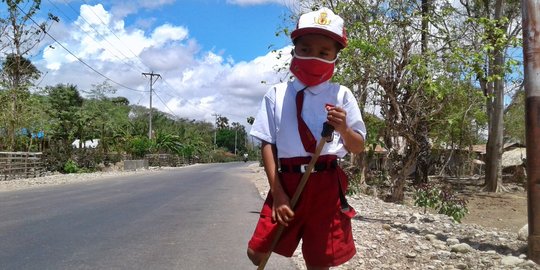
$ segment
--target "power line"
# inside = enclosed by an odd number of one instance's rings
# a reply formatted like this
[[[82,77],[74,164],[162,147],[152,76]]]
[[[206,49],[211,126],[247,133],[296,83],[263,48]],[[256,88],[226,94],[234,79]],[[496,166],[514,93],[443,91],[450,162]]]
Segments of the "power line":
[[[104,23],[102,19],[95,13],[93,9],[89,9],[109,31],[112,34],[122,43],[124,47],[130,51],[135,57],[139,59],[139,57],[133,53],[125,43],[123,43],[121,39],[119,39],[115,32],[110,29],[108,25]],[[120,50],[119,50],[104,36],[93,26],[87,21],[85,17],[80,14],[82,19],[99,35],[113,47],[124,56],[125,59],[129,59],[131,58],[127,56]],[[79,12],[66,0],[63,1],[76,13]],[[138,67],[136,68],[140,70],[138,71],[144,72],[143,70],[139,68]],[[141,62],[146,68],[148,68],[145,64]]]
[[[116,34],[101,18],[101,17],[96,14],[93,9],[90,9],[90,10],[96,17],[109,31],[111,33],[124,45],[126,49],[132,53],[139,61],[140,63],[148,69],[150,69],[142,60],[139,55],[135,54]],[[86,0],[83,0],[83,2],[87,5],[89,5]],[[65,2],[68,0],[64,0]]]
[[[176,115],[173,111],[174,110],[171,110],[163,100],[157,93],[156,91],[155,93],[156,95],[161,102],[169,111],[173,116],[179,119],[180,117]]]
[[[99,75],[110,81],[115,84],[129,90],[139,92],[143,92],[145,91],[138,90],[124,85],[113,80],[107,76],[103,74],[88,64],[80,58],[73,53],[50,34],[49,35],[48,31],[44,31],[45,33],[67,52],[74,57],[80,62]],[[33,18],[29,17],[27,13],[25,12],[17,5],[17,8],[30,19],[33,23],[39,27],[39,25]]]
[[[121,54],[124,58],[119,57],[117,54],[109,50],[107,47],[101,46],[99,41],[92,36],[78,24],[75,24],[84,34],[90,38],[99,46],[110,53],[119,60],[125,64],[141,72],[143,71],[139,68],[134,66],[125,59],[129,59],[124,53],[115,46],[103,35],[91,24],[82,16],[80,16],[86,23],[102,40],[106,42],[117,52]],[[72,21],[76,21],[67,14],[54,3],[50,0],[47,1],[52,5],[59,11],[68,19]],[[76,13],[78,12],[67,2],[65,3]]]
[[[43,32],[53,40],[67,52],[84,65],[99,75],[111,82],[123,88],[133,91],[143,93],[147,91],[143,90],[139,90],[129,87],[114,80],[110,78],[96,69],[79,57],[72,52],[47,31]],[[173,97],[176,97],[185,102],[204,111],[212,113],[215,111],[200,106],[190,100],[181,98],[175,95],[171,95],[165,91],[164,93]],[[116,49],[108,40],[83,17],[81,17],[93,30],[113,47]],[[122,41],[103,21],[92,9],[90,9],[94,14],[121,43]],[[175,117],[179,118],[167,105],[160,96],[156,92],[156,95],[161,102],[171,113]],[[175,91],[173,86],[167,81],[160,76],[164,82],[165,85],[171,90],[170,92],[174,93]],[[61,10],[49,0],[48,1],[57,9],[70,19],[68,15]],[[134,53],[126,46],[127,49],[136,57],[137,57],[142,64],[145,65],[140,58]],[[29,18],[33,23],[39,27],[39,25],[33,18]],[[95,41],[97,41],[81,28],[81,30]],[[23,14],[27,15],[18,5],[17,7]],[[117,49],[123,56],[127,58],[127,56],[122,53]],[[152,109],[151,100],[150,101],[150,111]],[[160,75],[158,74],[151,73],[155,75]],[[71,9],[74,8],[70,5]],[[114,53],[113,55],[118,58]],[[134,67],[132,66],[128,64],[128,66]],[[152,95],[152,89],[150,94]],[[78,25],[79,29],[81,27]]]
[[[90,10],[101,23],[104,26],[108,29],[110,33],[116,37],[121,43],[125,45],[125,43],[120,38],[108,25],[91,7]],[[145,66],[150,69],[142,60],[142,59],[129,48],[129,46],[125,46],[126,49],[131,52],[131,54],[137,58],[139,62]],[[169,89],[171,93],[175,93],[175,89],[164,77],[160,77],[165,84]],[[171,97],[176,97],[180,99],[185,101],[190,104],[198,107],[198,104],[196,104],[187,99],[183,99],[175,95],[172,95],[166,92],[163,93]],[[101,36],[101,35],[81,14],[81,18],[89,25]],[[69,3],[67,0],[63,0],[73,11],[77,12]],[[204,111],[209,112],[213,112],[213,111],[203,108]],[[85,4],[90,5],[86,0],[82,0]],[[170,108],[166,108],[173,113],[172,114],[176,116]],[[129,58],[125,54],[121,53],[124,57]],[[156,90],[153,90],[153,92],[157,94]],[[166,107],[166,105],[162,100],[162,102]],[[102,36],[105,41],[106,38]],[[159,96],[157,97],[162,99]]]

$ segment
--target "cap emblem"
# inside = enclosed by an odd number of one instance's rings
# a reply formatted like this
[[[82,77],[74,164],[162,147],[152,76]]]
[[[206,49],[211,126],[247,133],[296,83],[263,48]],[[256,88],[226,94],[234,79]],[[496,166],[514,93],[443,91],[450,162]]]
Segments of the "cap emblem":
[[[327,12],[321,12],[318,18],[315,18],[315,23],[321,25],[328,25],[332,22],[331,21],[327,16]]]

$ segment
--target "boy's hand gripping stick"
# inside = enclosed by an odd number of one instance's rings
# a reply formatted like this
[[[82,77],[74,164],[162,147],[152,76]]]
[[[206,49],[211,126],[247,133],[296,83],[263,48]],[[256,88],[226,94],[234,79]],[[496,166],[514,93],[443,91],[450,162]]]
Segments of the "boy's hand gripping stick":
[[[321,139],[317,144],[315,152],[312,157],[307,167],[291,200],[290,203],[291,208],[295,209],[294,208],[308,180],[310,175],[314,168],[316,162],[326,142],[331,142],[333,139],[333,135],[334,127],[329,124],[326,121],[323,125],[323,130],[321,134]],[[283,225],[279,224],[272,242],[271,245],[270,250],[260,263],[257,270],[263,270],[265,267],[271,254],[275,248],[283,231],[285,227]]]

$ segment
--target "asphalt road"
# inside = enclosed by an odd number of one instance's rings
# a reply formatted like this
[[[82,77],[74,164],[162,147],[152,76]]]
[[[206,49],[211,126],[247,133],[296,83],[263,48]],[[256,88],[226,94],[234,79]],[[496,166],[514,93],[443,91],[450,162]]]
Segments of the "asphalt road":
[[[40,269],[68,270],[85,269],[149,269],[153,270],[166,269],[256,269],[245,256],[247,244],[257,220],[262,201],[255,187],[249,180],[251,171],[244,162],[238,163],[200,165],[95,181],[0,193],[0,270]],[[290,259],[273,254],[266,269],[295,269]]]

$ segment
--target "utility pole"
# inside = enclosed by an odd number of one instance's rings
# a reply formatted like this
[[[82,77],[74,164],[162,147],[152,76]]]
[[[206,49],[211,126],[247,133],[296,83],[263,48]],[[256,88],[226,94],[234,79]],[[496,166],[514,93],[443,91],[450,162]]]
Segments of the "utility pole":
[[[237,135],[238,129],[236,126],[235,131],[235,144],[234,149],[235,147],[234,151],[235,157],[237,154]]]
[[[157,79],[161,78],[161,75],[153,72],[149,73],[142,73],[145,77],[150,76],[150,96],[149,109],[150,107],[149,114],[149,128],[148,135],[149,139],[152,139],[152,101],[153,85],[157,80]],[[153,80],[154,76],[157,77],[156,80]]]
[[[214,137],[214,152],[216,149],[216,144],[217,130],[218,126],[217,125],[217,120],[220,115],[214,113],[214,114],[211,115],[214,116],[216,120],[215,121]]]
[[[540,265],[540,0],[522,0],[523,51],[524,67],[524,85],[526,93],[526,105],[525,109],[526,131],[526,164],[528,188],[527,187],[528,207],[528,227],[529,231],[528,244],[528,258]]]

